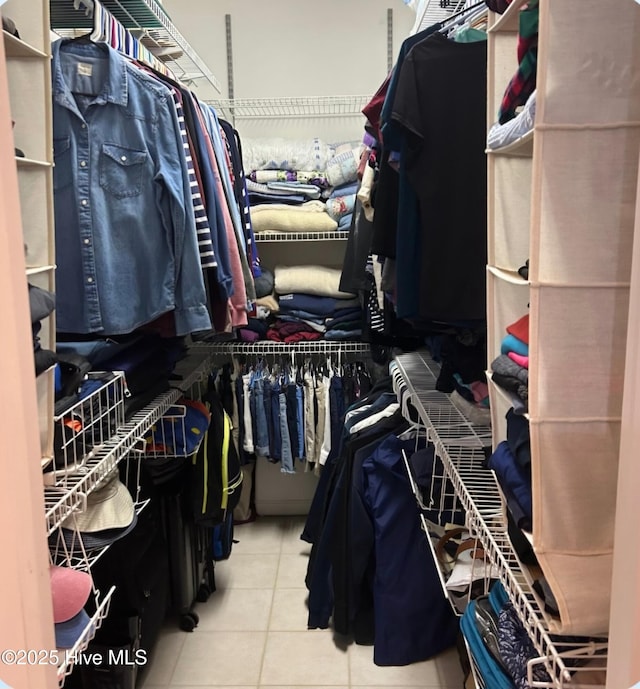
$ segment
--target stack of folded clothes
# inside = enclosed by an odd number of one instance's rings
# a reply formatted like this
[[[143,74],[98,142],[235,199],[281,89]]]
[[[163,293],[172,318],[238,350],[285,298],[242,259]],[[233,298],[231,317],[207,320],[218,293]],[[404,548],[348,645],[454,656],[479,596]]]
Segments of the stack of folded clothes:
[[[507,335],[503,340],[501,346],[501,355],[494,360],[491,365],[493,381],[511,394],[513,406],[516,413],[523,414],[527,412],[528,406],[529,326],[529,315],[527,314],[507,327]]]
[[[244,147],[245,165],[249,171],[247,183],[253,228],[256,233],[293,232],[329,232],[349,229],[357,190],[358,166],[360,155],[360,144],[351,143],[328,145],[317,139],[302,141],[275,139],[248,140]]]
[[[324,339],[353,339],[361,334],[362,312],[356,299],[339,299],[332,297],[325,297],[302,293],[280,294],[280,310],[278,318],[268,331],[267,338],[277,341],[292,342],[305,340],[309,341]]]

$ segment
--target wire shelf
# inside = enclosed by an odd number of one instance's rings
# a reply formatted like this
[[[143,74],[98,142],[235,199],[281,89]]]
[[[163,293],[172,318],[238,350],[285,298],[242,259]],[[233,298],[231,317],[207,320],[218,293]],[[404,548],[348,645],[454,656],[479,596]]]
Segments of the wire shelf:
[[[128,30],[161,61],[166,63],[178,78],[186,83],[200,79],[206,80],[217,92],[222,93],[219,81],[174,25],[166,12],[156,0],[100,0],[103,7]],[[81,0],[81,4],[88,8],[87,13],[75,10],[73,0],[50,0],[50,15],[51,27],[60,35],[66,36],[76,29],[90,31],[93,27],[92,12],[93,4],[92,0]]]
[[[57,670],[58,683],[60,688],[63,687],[66,679],[71,673],[76,662],[79,658],[81,653],[86,650],[89,644],[108,615],[112,596],[116,589],[114,585],[107,593],[101,601],[98,592],[94,593],[95,598],[96,610],[83,632],[71,649],[59,651],[60,660]]]
[[[289,97],[257,98],[226,100],[214,100],[208,101],[226,120],[246,120],[333,117],[363,116],[361,111],[372,98],[368,95],[343,95],[341,96],[311,96]]]
[[[48,536],[52,534],[71,513],[86,508],[86,497],[101,484],[108,475],[116,468],[120,461],[139,445],[141,440],[152,425],[157,422],[182,395],[183,389],[188,390],[196,381],[205,377],[210,372],[210,360],[206,352],[198,352],[196,356],[185,359],[176,370],[182,377],[175,388],[158,396],[154,401],[136,414],[88,460],[80,470],[67,476],[64,487],[45,487],[45,517]]]
[[[44,484],[64,488],[70,473],[79,471],[93,455],[99,452],[104,443],[116,433],[118,429],[124,425],[124,410],[125,386],[124,375],[120,372],[90,372],[81,390],[90,385],[93,391],[71,406],[58,416],[54,417],[54,464],[51,471],[44,474]]]
[[[445,20],[453,14],[465,8],[469,3],[464,0],[421,0],[418,6],[416,20],[411,34],[419,33],[437,22]]]
[[[349,231],[338,231],[334,232],[287,232],[279,233],[275,232],[271,233],[267,232],[261,233],[257,233],[255,236],[256,241],[260,243],[279,242],[339,241],[346,241],[349,237]]]
[[[65,540],[62,529],[58,529],[49,540],[50,559],[53,565],[68,567],[77,570],[84,571],[90,574],[93,567],[110,547],[109,545],[96,549],[86,549],[78,532],[74,531],[69,541]],[[136,516],[140,515],[143,510],[148,506],[150,499],[138,502],[134,505]]]
[[[200,342],[197,346],[202,347],[211,352],[212,356],[221,355],[232,355],[236,354],[257,355],[317,354],[355,354],[370,355],[370,348],[369,343],[349,341],[330,341],[318,340],[318,341],[298,343],[287,343],[264,341],[253,343],[244,343],[235,341],[220,343],[212,343]]]
[[[425,351],[398,355],[391,366],[399,371],[423,422],[437,454],[441,459],[467,514],[467,524],[472,534],[480,539],[489,562],[496,568],[500,579],[539,655],[530,665],[543,664],[552,680],[550,684],[534,683],[530,686],[561,689],[578,686],[571,681],[578,663],[593,659],[606,663],[606,640],[572,639],[570,644],[549,633],[549,616],[545,612],[532,587],[533,581],[528,569],[521,564],[508,537],[505,510],[501,491],[492,471],[483,468],[484,456],[483,447],[490,444],[490,428],[472,425],[449,399],[447,395],[436,390],[439,367]]]

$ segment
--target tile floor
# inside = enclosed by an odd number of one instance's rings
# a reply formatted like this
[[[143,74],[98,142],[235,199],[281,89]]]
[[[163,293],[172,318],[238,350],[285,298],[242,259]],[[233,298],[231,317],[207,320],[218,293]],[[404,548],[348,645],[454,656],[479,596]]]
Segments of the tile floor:
[[[254,523],[236,526],[236,543],[230,560],[216,566],[217,590],[206,603],[196,605],[201,622],[193,633],[181,632],[174,621],[164,629],[143,678],[142,689],[193,689],[205,687],[244,689],[276,689],[365,688],[369,689],[423,687],[427,689],[459,689],[463,682],[456,651],[452,650],[433,660],[404,667],[377,667],[372,661],[372,648],[353,645],[344,650],[336,647],[330,630],[307,630],[306,590],[304,580],[310,546],[298,539],[304,522],[303,517],[264,517]]]

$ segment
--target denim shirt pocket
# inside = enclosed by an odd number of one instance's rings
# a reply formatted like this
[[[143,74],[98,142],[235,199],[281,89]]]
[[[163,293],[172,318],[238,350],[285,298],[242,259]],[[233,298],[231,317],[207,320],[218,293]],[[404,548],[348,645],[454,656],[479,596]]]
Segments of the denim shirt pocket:
[[[99,168],[99,177],[100,185],[116,198],[124,198],[138,196],[142,190],[145,167],[145,163],[148,157],[147,152],[124,147],[116,144],[104,143],[101,152]]]
[[[55,192],[61,190],[71,185],[73,180],[72,173],[70,146],[70,137],[62,137],[53,139],[54,157],[53,184]]]

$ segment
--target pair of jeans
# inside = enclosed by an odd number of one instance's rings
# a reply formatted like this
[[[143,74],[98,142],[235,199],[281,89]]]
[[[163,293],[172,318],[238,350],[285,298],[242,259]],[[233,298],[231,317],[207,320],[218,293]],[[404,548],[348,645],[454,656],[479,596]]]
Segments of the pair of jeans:
[[[267,420],[264,403],[264,380],[262,376],[258,374],[254,376],[252,384],[251,396],[253,401],[252,408],[255,407],[255,423],[256,427],[255,444],[255,450],[258,455],[268,457],[270,452],[269,441],[269,433]]]
[[[295,383],[289,383],[286,387],[287,423],[289,432],[292,452],[294,460],[301,457],[301,451],[298,440],[298,429],[297,398]]]
[[[281,391],[279,382],[273,382],[271,390],[271,416],[273,432],[273,438],[271,458],[275,463],[282,459],[282,428],[280,422],[280,393]]]
[[[279,415],[281,442],[281,473],[294,473],[292,446],[288,423],[287,404],[287,386],[281,386],[279,396]]]
[[[331,449],[329,453],[328,461],[332,460],[336,455],[339,449],[340,441],[344,422],[345,408],[343,389],[343,381],[341,376],[334,375],[331,380],[329,391],[330,419],[331,429]]]
[[[272,398],[273,386],[271,380],[268,378],[264,378],[263,383],[263,407],[267,424],[269,451],[267,455],[268,459],[273,462],[279,461],[279,455],[276,451],[275,434],[272,412]]]

